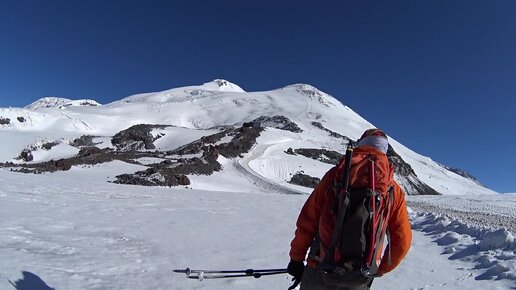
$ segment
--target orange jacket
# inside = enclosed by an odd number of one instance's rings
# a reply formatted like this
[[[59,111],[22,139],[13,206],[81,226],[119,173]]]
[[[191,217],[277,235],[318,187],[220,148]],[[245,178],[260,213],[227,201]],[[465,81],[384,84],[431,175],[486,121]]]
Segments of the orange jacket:
[[[296,224],[297,228],[295,232],[295,236],[291,243],[290,258],[296,261],[303,261],[309,248],[313,241],[317,233],[320,216],[328,195],[328,190],[333,181],[337,167],[334,167],[326,173],[322,180],[309,197],[305,203],[301,211]],[[388,223],[388,229],[390,233],[391,243],[384,252],[386,256],[390,246],[391,256],[391,264],[388,263],[387,259],[383,259],[380,265],[379,274],[384,274],[393,270],[401,261],[405,256],[410,248],[412,236],[410,224],[406,208],[405,194],[397,183],[393,181],[394,191],[394,203]],[[315,267],[317,263],[315,260],[308,258],[308,265]]]

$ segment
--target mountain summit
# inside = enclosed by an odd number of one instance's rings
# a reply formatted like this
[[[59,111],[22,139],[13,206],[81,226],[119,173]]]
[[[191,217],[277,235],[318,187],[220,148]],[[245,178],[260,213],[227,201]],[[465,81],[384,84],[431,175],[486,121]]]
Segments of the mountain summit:
[[[25,109],[34,110],[45,108],[59,108],[61,109],[72,106],[99,106],[102,105],[93,100],[86,99],[76,100],[72,100],[64,98],[54,97],[44,97],[26,106]]]
[[[223,91],[230,92],[245,92],[241,87],[235,84],[223,79],[215,79],[215,80],[203,84],[202,86],[207,88],[208,89]]]

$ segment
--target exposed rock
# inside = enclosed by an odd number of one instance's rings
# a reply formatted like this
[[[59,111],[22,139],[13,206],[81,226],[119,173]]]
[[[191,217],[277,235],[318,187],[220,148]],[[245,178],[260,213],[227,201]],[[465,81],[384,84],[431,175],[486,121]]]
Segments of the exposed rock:
[[[261,123],[260,122],[255,120],[256,121],[248,122],[244,122],[242,126],[243,127],[248,127],[259,128],[261,127]]]
[[[233,138],[230,142],[218,145],[217,146],[219,153],[223,156],[227,158],[232,158],[241,156],[241,154],[248,152],[256,142],[256,140],[260,135],[263,130],[262,128],[248,128],[242,127],[237,131],[232,133]]]
[[[219,171],[223,168],[220,163],[216,161],[218,157],[218,150],[213,146],[208,146],[203,154],[201,158],[196,157],[192,158],[181,158],[174,162],[171,160],[165,160],[159,163],[151,165],[152,167],[146,170],[137,172],[133,174],[125,174],[117,176],[117,178],[113,183],[126,184],[133,184],[151,186],[166,186],[189,185],[190,182],[186,175],[192,174],[199,175],[211,175],[214,171]]]
[[[263,116],[253,120],[253,127],[270,127],[274,128],[288,131],[296,133],[300,133],[304,131],[295,123],[293,122],[289,119],[283,116],[275,116],[271,117],[267,116]],[[258,124],[258,126],[255,125]]]
[[[108,148],[103,149],[99,149],[95,147],[90,148],[84,148],[79,151],[78,155],[74,157],[61,159],[57,161],[51,160],[50,161],[23,165],[25,167],[33,169],[34,173],[59,171],[68,170],[73,166],[80,165],[94,165],[109,162],[115,160],[120,160],[129,163],[138,164],[133,160],[142,157],[158,157],[156,152],[115,152]]]
[[[53,147],[59,144],[60,144],[60,142],[54,141],[50,142],[48,142],[41,145],[41,149],[42,148],[46,150],[50,150]]]
[[[21,123],[25,122],[27,120],[23,117],[19,116],[18,118],[17,116],[17,120]]]
[[[99,143],[94,143],[93,140],[96,136],[86,135],[84,135],[80,137],[75,139],[69,143],[70,145],[78,148],[83,147],[91,147],[96,145]]]
[[[148,150],[156,148],[153,142],[161,136],[154,137],[151,133],[152,129],[163,129],[170,126],[164,125],[159,125],[139,124],[133,126],[114,135],[112,139],[112,144],[120,150],[130,150],[134,151],[146,149]]]
[[[8,161],[9,162],[1,163],[0,164],[2,167],[13,167],[18,166],[12,162]]]
[[[292,155],[296,155],[292,148],[290,147],[284,152],[287,154]]]
[[[304,84],[296,84],[291,86],[295,87],[298,92],[310,98],[311,99],[316,100],[321,104],[327,107],[333,106],[335,105],[324,96],[328,96],[327,95],[316,88],[310,85]]]
[[[175,174],[172,169],[168,168],[164,168],[158,169],[154,168],[150,168],[144,171],[139,171],[133,174],[124,174],[116,176],[117,180],[113,181],[114,183],[123,184],[127,184],[149,186],[168,186],[189,185],[190,181],[187,176]]]
[[[390,144],[389,145],[387,155],[390,161],[394,165],[395,173],[402,181],[400,185],[407,195],[439,195],[441,194],[428,185],[420,180],[410,165],[411,164],[406,163],[400,155],[396,153]]]
[[[11,168],[10,170],[14,172],[25,173],[41,174],[41,172],[36,171],[36,170],[23,167],[19,168]]]
[[[347,141],[351,141],[351,139],[349,137],[345,136],[333,131],[326,128],[319,122],[314,122],[316,121],[310,123],[312,124],[312,125],[318,128],[327,132],[333,137],[343,139]]]
[[[341,153],[334,151],[323,149],[317,149],[301,148],[299,149],[295,149],[294,152],[296,153],[315,160],[329,164],[335,165],[338,164],[343,155]]]
[[[66,171],[71,169],[72,165],[72,164],[69,160],[65,159],[60,159],[56,161],[55,160],[54,166],[55,164],[56,171]]]
[[[173,150],[167,152],[167,155],[184,155],[201,153],[205,147],[209,146],[213,146],[215,143],[219,142],[222,138],[231,134],[237,129],[233,128],[232,129],[228,129],[224,131],[210,135],[201,137],[200,139],[187,144]]]
[[[320,178],[310,176],[305,174],[301,171],[294,174],[290,181],[288,181],[289,183],[298,185],[311,188],[315,188],[319,183],[320,182]]]
[[[395,173],[401,176],[407,176],[412,175],[416,176],[416,175],[410,164],[406,163],[399,154],[396,153],[391,145],[389,144],[388,148],[387,155],[389,159],[394,166],[395,168]]]
[[[17,159],[24,160],[22,161],[28,162],[33,161],[33,157],[32,152],[30,149],[26,148],[25,150],[24,148]]]
[[[410,174],[410,175],[402,177],[400,178],[403,180],[400,184],[406,194],[411,195],[439,195],[441,194],[428,185],[420,180],[415,174]]]
[[[10,123],[10,119],[8,118],[0,117],[0,125],[9,125]]]
[[[237,157],[244,153],[248,152],[256,142],[257,138],[263,130],[263,128],[246,127],[234,128],[226,130],[225,131],[203,137],[197,140],[166,153],[169,155],[178,155],[197,154],[207,150],[206,148],[213,146],[217,149],[219,154],[227,158],[232,158]],[[215,144],[225,137],[233,137],[229,142],[221,144]]]
[[[167,186],[186,185],[191,181],[185,176],[191,174],[202,175],[210,175],[214,172],[222,169],[221,165],[217,160],[220,154],[228,158],[235,157],[247,152],[256,142],[256,140],[263,128],[232,128],[219,133],[203,137],[198,140],[170,152],[169,155],[202,154],[201,157],[188,158],[168,159],[161,162],[149,165],[149,169],[130,174],[119,175],[114,183]],[[22,172],[29,172],[36,173],[68,170],[75,165],[92,165],[117,160],[142,165],[135,160],[142,157],[150,157],[163,158],[168,154],[159,151],[149,152],[140,152],[135,150],[147,148],[155,138],[150,133],[151,128],[163,128],[167,126],[145,125],[137,125],[119,133],[113,139],[117,149],[113,150],[109,148],[100,149],[94,146],[84,146],[93,144],[93,136],[82,136],[69,143],[81,148],[79,152],[75,157],[33,164],[25,164]],[[231,137],[230,142],[219,144],[223,137]],[[129,147],[134,150],[125,151]],[[27,149],[26,156],[31,152]],[[141,143],[145,146],[136,146]]]
[[[102,153],[106,153],[110,150],[106,148],[102,150],[102,149],[92,146],[94,147],[85,147],[81,148],[78,154],[77,153],[77,157],[85,157],[94,155]]]
[[[472,181],[479,185],[484,186],[478,179],[466,171],[461,169],[457,168],[450,167],[445,165],[439,164],[441,166],[450,171],[455,173]]]

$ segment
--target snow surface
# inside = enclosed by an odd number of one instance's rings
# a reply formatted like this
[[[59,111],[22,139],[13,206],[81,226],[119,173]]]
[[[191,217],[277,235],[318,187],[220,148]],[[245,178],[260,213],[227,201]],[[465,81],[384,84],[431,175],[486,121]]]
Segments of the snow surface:
[[[307,196],[258,191],[252,182],[238,176],[220,183],[220,190],[226,187],[240,188],[240,192],[167,188],[144,187],[112,184],[104,181],[118,174],[140,170],[144,167],[115,161],[107,164],[90,167],[74,167],[71,171],[28,176],[2,169],[0,175],[0,289],[12,289],[7,280],[14,282],[22,278],[22,271],[28,271],[38,276],[48,285],[57,289],[286,289],[290,282],[286,275],[263,277],[259,279],[249,278],[198,281],[187,279],[181,274],[171,273],[172,269],[196,268],[215,269],[284,268],[288,262],[289,243],[292,238],[298,213]],[[506,232],[472,227],[455,220],[446,218],[438,214],[413,212],[411,216],[414,230],[413,246],[406,259],[395,271],[375,281],[372,289],[508,289],[515,287],[514,242]],[[490,198],[490,196],[463,196],[461,200]],[[510,206],[514,209],[515,195]]]

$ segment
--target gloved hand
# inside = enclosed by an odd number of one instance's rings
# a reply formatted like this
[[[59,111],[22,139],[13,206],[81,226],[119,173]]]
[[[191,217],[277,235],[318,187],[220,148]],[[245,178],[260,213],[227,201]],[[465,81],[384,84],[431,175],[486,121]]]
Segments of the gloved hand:
[[[290,275],[294,276],[293,277],[292,281],[294,281],[294,283],[291,287],[287,288],[290,290],[293,289],[298,285],[300,284],[304,270],[304,265],[303,261],[297,261],[291,260],[288,265],[287,267],[287,271]]]

